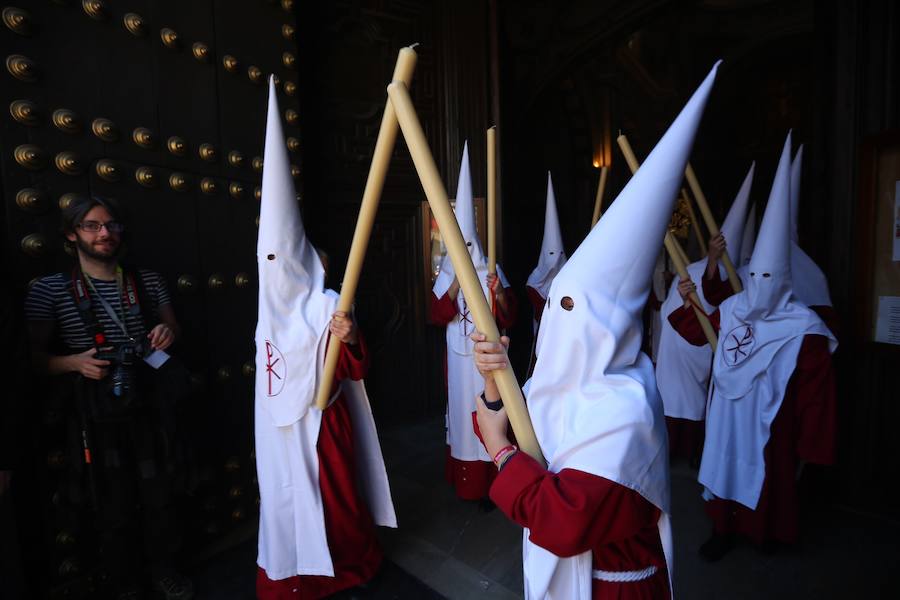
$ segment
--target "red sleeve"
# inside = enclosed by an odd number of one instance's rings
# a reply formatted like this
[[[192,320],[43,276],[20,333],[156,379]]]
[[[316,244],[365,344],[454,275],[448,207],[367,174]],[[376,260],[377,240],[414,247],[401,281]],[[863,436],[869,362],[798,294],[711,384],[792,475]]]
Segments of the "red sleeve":
[[[518,300],[515,294],[510,287],[505,287],[504,291],[506,299],[506,308],[505,313],[498,305],[496,313],[496,319],[498,328],[503,329],[511,327],[515,323],[518,313]]]
[[[508,460],[491,486],[490,497],[509,518],[530,530],[530,541],[561,557],[573,556],[600,545],[629,539],[658,519],[658,509],[636,492],[607,479],[572,469],[565,469],[557,474],[547,471],[522,451]]]
[[[670,314],[668,319],[672,327],[689,343],[696,346],[702,346],[709,343],[705,335],[695,312],[692,308],[681,306]],[[715,310],[709,317],[711,323],[715,331],[719,332],[719,311]]]
[[[526,294],[532,306],[535,320],[539,323],[546,300],[536,289],[526,285]]]
[[[368,371],[370,362],[366,341],[362,333],[358,331],[358,342],[354,345],[342,344],[339,356],[334,378],[336,382],[346,379],[359,380],[364,379]],[[329,337],[328,343],[330,343],[330,332]]]
[[[828,338],[820,335],[806,335],[797,358],[797,365],[791,380],[789,392],[795,395],[795,409],[799,432],[797,439],[797,454],[800,459],[819,464],[834,464],[835,458],[837,411],[834,369],[828,347]]]
[[[439,300],[433,292],[430,295],[429,319],[432,324],[440,326],[445,326],[451,322],[458,313],[456,301],[450,298],[448,293],[445,293]]]
[[[712,278],[707,278],[705,271],[702,280],[702,286],[704,297],[709,304],[713,306],[718,306],[726,299],[735,293],[727,277],[723,280],[718,277],[718,270]]]

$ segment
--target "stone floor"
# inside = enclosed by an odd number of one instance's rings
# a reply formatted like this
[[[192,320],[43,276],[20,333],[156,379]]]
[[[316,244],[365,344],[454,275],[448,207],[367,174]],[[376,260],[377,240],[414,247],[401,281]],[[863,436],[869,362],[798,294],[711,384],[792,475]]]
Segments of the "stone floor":
[[[400,527],[396,530],[382,529],[379,534],[390,560],[383,575],[363,597],[372,598],[396,598],[509,599],[522,597],[521,555],[521,530],[496,510],[486,512],[478,503],[458,501],[443,479],[443,420],[381,432]],[[740,545],[716,565],[707,564],[697,557],[696,549],[709,533],[709,525],[703,513],[695,471],[679,463],[672,471],[674,525],[676,545],[676,589],[680,598],[699,599],[900,598],[900,584],[896,583],[900,565],[900,523],[822,505],[807,512],[800,546],[765,556],[750,545]],[[253,543],[243,545],[210,562],[196,574],[198,598],[242,600],[253,597]]]

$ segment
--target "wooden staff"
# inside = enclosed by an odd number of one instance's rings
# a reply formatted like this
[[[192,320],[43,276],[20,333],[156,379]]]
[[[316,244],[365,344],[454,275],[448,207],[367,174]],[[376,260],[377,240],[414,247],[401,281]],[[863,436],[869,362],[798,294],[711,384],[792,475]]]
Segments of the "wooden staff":
[[[685,174],[690,188],[696,200],[711,237],[717,236],[720,231],[711,212],[708,204],[694,172],[689,162],[686,167]],[[742,285],[727,251],[721,255],[721,260],[727,272],[729,281],[734,292],[738,293],[742,291]]]
[[[600,176],[591,223],[591,230],[600,219],[602,212],[602,202],[606,185],[608,173],[608,166],[603,166],[600,172]]]
[[[692,264],[686,252],[683,248],[680,243],[676,245],[680,256],[683,263],[686,265]]]
[[[393,105],[388,100],[385,107],[364,192],[342,284],[337,310],[349,313],[352,308],[361,271],[383,188],[390,160],[395,144],[399,127]],[[331,388],[340,352],[341,344],[339,340],[332,338],[327,349],[322,376],[318,388],[315,403],[320,410],[327,408]],[[410,85],[417,60],[417,55],[412,46],[400,49],[393,76],[393,80],[403,81],[406,85]]]
[[[487,231],[488,253],[488,272],[492,274],[496,274],[496,190],[497,185],[496,168],[496,125],[487,130]]]
[[[500,336],[454,214],[449,202],[448,197],[406,86],[402,81],[394,81],[387,88],[391,102],[395,108],[401,129],[433,214],[438,224],[463,293],[476,325],[489,341],[498,342]],[[504,369],[496,372],[494,376],[520,448],[541,464],[546,464],[539,445],[519,386],[511,367],[508,363]]]
[[[685,260],[686,256],[674,236],[667,229],[664,240],[664,244],[676,269],[677,274],[682,281],[689,280],[689,275],[686,269],[687,264]],[[692,306],[711,347],[714,353],[717,345],[717,336],[707,315],[702,309],[698,295],[694,292],[689,296]],[[638,171],[640,165],[626,137],[621,134],[616,138],[620,148],[633,175]]]
[[[697,217],[692,204],[691,199],[686,190],[682,187],[681,194],[685,202],[689,212],[692,228],[697,239],[702,256],[706,256],[708,252],[707,246],[701,231]]]
[[[689,296],[690,303],[694,311],[704,333],[714,353],[717,347],[717,336],[713,327],[706,313],[702,310],[699,298],[696,292],[692,292]],[[669,253],[678,275],[681,281],[686,281],[690,279],[689,275],[686,268],[687,265],[683,262],[680,255],[683,251],[680,246],[676,238],[668,230],[663,241]]]

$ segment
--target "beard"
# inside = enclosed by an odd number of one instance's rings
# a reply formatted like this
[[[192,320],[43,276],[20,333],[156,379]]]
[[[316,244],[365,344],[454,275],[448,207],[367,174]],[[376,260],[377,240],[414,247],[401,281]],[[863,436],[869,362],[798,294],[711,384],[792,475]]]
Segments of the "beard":
[[[110,237],[102,242],[98,240],[92,243],[86,241],[79,236],[76,236],[76,243],[78,251],[93,259],[104,262],[115,262],[120,252],[121,244],[119,240]]]

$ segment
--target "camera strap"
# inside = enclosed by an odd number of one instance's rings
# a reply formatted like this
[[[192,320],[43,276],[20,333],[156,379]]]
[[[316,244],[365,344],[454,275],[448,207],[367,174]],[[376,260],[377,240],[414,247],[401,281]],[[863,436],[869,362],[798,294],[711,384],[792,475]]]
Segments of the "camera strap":
[[[93,291],[105,312],[124,335],[133,341],[132,337],[128,331],[126,317],[126,305],[128,314],[137,314],[142,313],[136,279],[132,273],[125,273],[117,265],[116,274],[120,314],[118,314],[106,299],[97,291],[90,278],[86,277],[80,268],[73,269],[71,279],[72,283],[71,290],[78,310],[95,346],[98,350],[106,344],[106,337],[102,327],[92,309],[93,305],[90,292]]]

